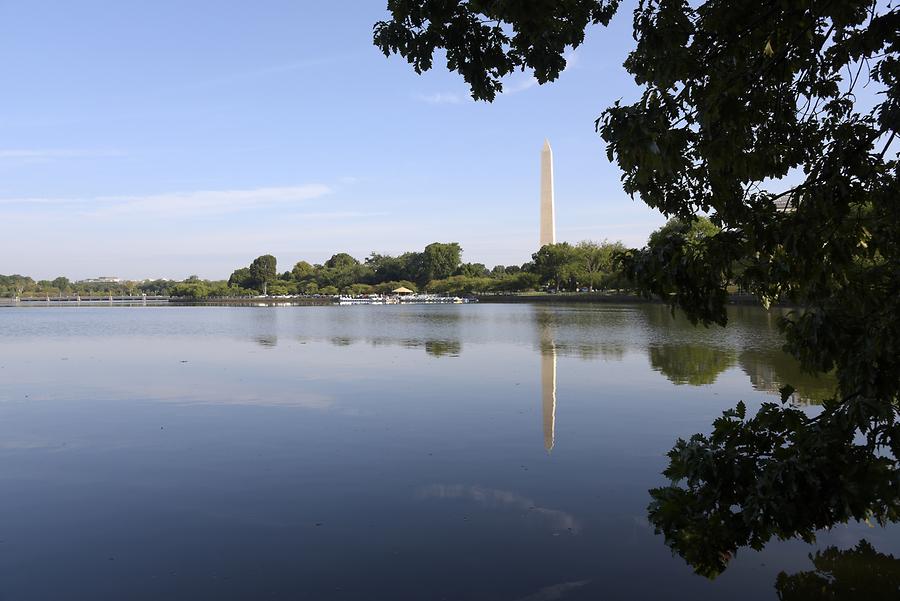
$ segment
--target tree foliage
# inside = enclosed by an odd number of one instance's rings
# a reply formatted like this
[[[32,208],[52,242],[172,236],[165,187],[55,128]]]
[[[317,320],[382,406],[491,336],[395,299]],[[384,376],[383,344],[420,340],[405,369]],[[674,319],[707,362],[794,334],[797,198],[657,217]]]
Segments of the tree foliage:
[[[396,257],[373,252],[365,261],[372,273],[373,281],[409,280],[409,281],[417,279],[421,260],[421,253],[408,252]]]
[[[458,243],[439,243],[435,242],[426,246],[422,254],[421,263],[421,269],[418,280],[422,283],[426,283],[432,280],[447,278],[454,274],[460,266],[462,249]]]
[[[554,81],[566,67],[564,53],[567,47],[577,47],[584,41],[585,29],[589,24],[608,24],[620,1],[562,0],[541,3],[539,11],[531,2],[499,2],[487,0],[451,0],[442,2],[398,0],[388,0],[388,6],[392,19],[375,24],[375,43],[386,56],[396,53],[406,58],[419,74],[433,67],[435,49],[446,49],[448,68],[458,72],[471,87],[472,97],[477,100],[492,100],[503,89],[502,78],[516,70],[532,69],[539,83]]]
[[[277,263],[276,258],[272,255],[263,255],[253,260],[249,267],[249,278],[248,283],[254,288],[264,292],[268,284],[274,282],[277,277]]]
[[[305,261],[298,261],[291,270],[291,276],[294,280],[299,281],[311,276],[314,272],[313,266],[309,263]]]
[[[562,289],[565,283],[571,279],[575,272],[575,249],[567,242],[543,245],[537,252],[532,255],[534,272],[540,276],[543,283],[557,290]]]
[[[455,275],[447,278],[431,281],[428,286],[428,291],[436,294],[466,295],[476,293],[481,293],[494,290],[496,285],[496,280],[483,276]]]
[[[347,253],[342,252],[334,255],[325,262],[325,267],[332,269],[343,270],[350,270],[356,267],[360,264],[359,261]]]
[[[585,287],[591,290],[598,288],[618,288],[622,283],[621,272],[614,263],[616,254],[624,250],[624,246],[619,242],[612,243],[607,241],[599,242],[583,241],[574,246],[566,242],[546,245],[532,255],[533,262],[527,266],[527,270],[537,274],[543,284],[556,290],[574,290]]]
[[[362,262],[346,252],[335,253],[321,265],[302,260],[295,263],[290,271],[278,274],[275,256],[265,254],[253,260],[250,265],[233,270],[227,281],[204,280],[195,274],[180,282],[171,280],[104,282],[72,282],[64,277],[38,281],[22,275],[0,275],[0,296],[55,296],[63,294],[136,294],[167,295],[194,300],[214,297],[268,295],[275,296],[304,294],[308,295],[388,293],[399,287],[458,295],[487,292],[524,292],[540,289],[541,279],[532,261],[523,265],[497,266],[489,270],[483,263],[461,263],[462,249],[459,244],[435,242],[416,252],[406,252],[396,256],[374,252]],[[620,272],[610,274],[603,272],[601,280],[606,283],[621,278]],[[578,245],[578,258],[582,249],[596,247],[596,243],[584,242]],[[581,269],[577,261],[571,265],[572,274]],[[612,248],[622,245],[603,242],[600,246]],[[566,280],[569,288],[577,284],[577,279]]]
[[[798,308],[780,322],[788,350],[808,372],[835,372],[840,394],[813,417],[788,405],[767,404],[749,418],[742,403],[714,423],[712,434],[679,441],[669,455],[671,485],[653,490],[650,518],[669,544],[704,574],[717,575],[740,546],[760,547],[773,536],[811,538],[817,529],[851,519],[896,520],[900,493],[900,422],[900,184],[895,143],[900,123],[900,10],[892,4],[869,0],[748,2],[640,0],[634,12],[635,47],[624,64],[642,90],[636,103],[617,102],[602,113],[595,126],[607,145],[607,157],[621,168],[624,190],[677,222],[645,248],[624,253],[619,263],[637,287],[682,309],[694,323],[726,323],[727,286],[735,284],[757,296],[764,306],[785,300]],[[597,1],[539,3],[390,0],[391,21],[375,25],[375,43],[386,53],[400,53],[419,71],[431,68],[435,48],[445,48],[449,67],[463,74],[475,98],[491,100],[501,88],[500,79],[516,67],[532,67],[541,83],[556,77],[566,48],[580,43],[585,25],[608,21],[617,4]],[[695,221],[705,214],[718,231],[697,232]]]
[[[587,285],[592,290],[599,287],[612,288],[621,286],[623,282],[615,265],[615,257],[626,249],[621,242],[610,242],[605,240],[600,243],[589,241],[579,242],[575,247],[576,261],[575,272],[579,281]]]

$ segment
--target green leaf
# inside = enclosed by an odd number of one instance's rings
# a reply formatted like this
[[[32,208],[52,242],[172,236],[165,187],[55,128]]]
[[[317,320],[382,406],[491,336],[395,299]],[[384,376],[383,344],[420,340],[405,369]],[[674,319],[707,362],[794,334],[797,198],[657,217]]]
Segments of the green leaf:
[[[782,403],[786,403],[792,396],[796,391],[794,387],[790,385],[786,385],[779,388],[780,397]]]

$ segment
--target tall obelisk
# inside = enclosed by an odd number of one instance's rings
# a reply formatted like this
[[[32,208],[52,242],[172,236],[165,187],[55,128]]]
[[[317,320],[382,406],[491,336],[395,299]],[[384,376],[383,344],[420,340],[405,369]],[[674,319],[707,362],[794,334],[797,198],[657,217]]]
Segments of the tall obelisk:
[[[549,141],[545,140],[541,155],[541,188],[540,211],[540,246],[556,243],[554,195],[553,172],[553,156]]]

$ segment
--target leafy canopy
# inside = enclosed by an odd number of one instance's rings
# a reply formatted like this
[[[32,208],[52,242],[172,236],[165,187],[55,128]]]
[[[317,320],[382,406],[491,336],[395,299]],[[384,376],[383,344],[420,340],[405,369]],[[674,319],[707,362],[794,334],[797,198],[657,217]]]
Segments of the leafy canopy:
[[[502,78],[516,70],[532,69],[538,81],[542,84],[556,79],[565,68],[566,61],[563,55],[567,47],[578,47],[584,40],[585,28],[590,24],[608,24],[620,0],[599,1],[593,0],[545,0],[540,3],[487,0],[455,0],[429,1],[389,0],[388,6],[392,19],[375,24],[375,43],[387,57],[394,52],[406,58],[419,74],[432,68],[436,49],[446,49],[448,69],[458,72],[470,86],[473,99],[492,101],[503,88]]]

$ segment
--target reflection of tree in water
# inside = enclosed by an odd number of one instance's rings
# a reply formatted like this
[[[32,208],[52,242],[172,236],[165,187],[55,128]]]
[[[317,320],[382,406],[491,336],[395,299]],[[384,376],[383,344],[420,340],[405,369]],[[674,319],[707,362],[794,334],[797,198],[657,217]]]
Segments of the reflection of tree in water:
[[[363,340],[375,347],[401,347],[407,349],[418,349],[423,348],[428,355],[435,357],[459,357],[462,349],[461,341],[457,339],[430,339],[371,337]],[[349,337],[330,337],[329,342],[335,346],[344,347],[350,346],[359,340]]]
[[[697,386],[712,384],[720,374],[735,363],[736,353],[731,349],[725,349],[692,344],[690,345],[673,345],[653,346],[649,348],[649,357],[653,369],[662,373],[673,383],[677,385],[687,384]]]
[[[560,354],[568,356],[576,356],[584,360],[588,360],[600,358],[604,360],[619,361],[623,359],[625,354],[625,348],[620,345],[600,344],[589,345],[591,344],[568,345],[564,345],[556,347]]]
[[[790,384],[795,390],[791,400],[796,403],[818,404],[824,400],[833,397],[836,392],[837,382],[833,375],[816,376],[803,371],[796,359],[778,349],[749,349],[741,352],[739,359],[741,368],[750,378],[752,384],[755,389],[778,394],[780,387]]]
[[[608,336],[611,331],[619,331],[631,327],[631,321],[621,312],[606,310],[598,311],[592,307],[549,307],[536,304],[533,308],[533,319],[537,327],[537,346],[541,353],[553,353],[560,356],[577,357],[585,360],[600,359],[619,361],[625,356],[626,346],[619,340],[603,340],[601,336]]]
[[[272,348],[277,346],[278,337],[274,335],[265,335],[256,337],[255,341],[261,346],[268,348]]]
[[[424,344],[426,353],[434,357],[442,357],[446,356],[457,357],[461,354],[461,344],[459,340],[426,340]]]
[[[713,432],[678,440],[668,454],[669,465],[663,473],[671,483],[651,490],[648,516],[657,533],[663,534],[667,545],[686,560],[698,573],[713,578],[725,570],[731,558],[743,547],[761,550],[771,538],[799,538],[811,544],[820,530],[854,520],[866,520],[883,525],[897,520],[900,510],[900,471],[894,458],[883,450],[891,443],[880,433],[870,430],[860,434],[858,414],[834,410],[834,403],[825,403],[823,411],[813,416],[796,407],[771,402],[763,403],[756,415],[749,418],[743,401],[713,422]]]
[[[777,326],[778,320],[785,312],[780,309],[763,310],[759,307],[732,305],[727,307],[728,327],[695,325],[680,311],[673,313],[667,305],[649,303],[635,307],[637,314],[646,326],[651,345],[680,344],[698,344],[722,347],[727,346],[738,349],[751,345],[763,348],[780,348],[783,342]]]
[[[742,547],[761,550],[771,538],[814,541],[817,531],[864,518],[884,526],[900,517],[900,466],[895,459],[900,451],[895,441],[900,430],[892,411],[884,412],[861,392],[867,388],[845,384],[841,402],[822,403],[822,410],[811,411],[791,403],[765,402],[753,417],[742,402],[713,422],[711,432],[679,440],[668,454],[669,464],[664,474],[670,484],[650,490],[649,520],[668,546],[702,575],[715,578]],[[835,376],[811,377],[800,370],[797,361],[779,350],[784,342],[778,326],[786,311],[728,306],[728,328],[695,327],[682,317],[670,315],[666,306],[643,306],[640,313],[646,320],[652,364],[668,375],[674,372],[684,381],[693,376],[702,381],[703,363],[707,371],[706,381],[719,367],[709,350],[700,352],[693,365],[685,367],[679,353],[691,354],[690,347],[724,346],[731,349],[755,387],[772,393],[789,384],[796,391],[782,400],[822,402],[838,394]],[[809,575],[783,578],[783,598],[846,598],[838,595],[789,596],[790,584],[813,578]],[[671,357],[655,349],[673,348],[670,364],[660,369]]]
[[[749,377],[755,389],[777,394],[782,386],[790,384],[797,390],[791,400],[802,403],[819,402],[834,395],[836,382],[833,377],[817,377],[802,371],[797,360],[781,350],[782,341],[777,326],[778,319],[785,313],[781,310],[764,311],[759,308],[739,305],[728,307],[729,324],[727,328],[711,327],[695,327],[680,311],[673,315],[667,306],[650,304],[641,306],[641,314],[647,321],[656,340],[650,344],[648,351],[652,368],[666,375],[672,383],[697,385],[712,384],[720,374],[738,361],[742,369]]]
[[[892,601],[900,598],[900,559],[877,552],[868,541],[861,540],[857,546],[848,550],[840,550],[833,546],[810,556],[815,570],[788,575],[783,572],[778,575],[775,586],[780,601],[863,601]]]

